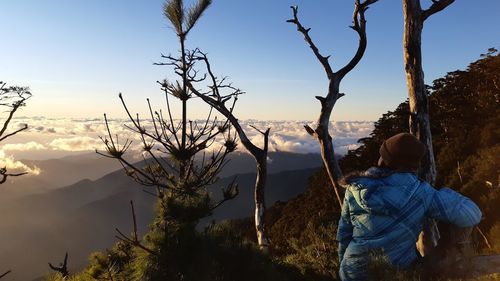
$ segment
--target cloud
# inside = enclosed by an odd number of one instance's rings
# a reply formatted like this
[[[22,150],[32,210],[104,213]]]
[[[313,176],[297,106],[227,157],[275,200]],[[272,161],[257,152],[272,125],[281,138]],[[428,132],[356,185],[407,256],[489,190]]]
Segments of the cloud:
[[[34,141],[29,141],[31,142],[24,143],[6,144],[2,146],[2,150],[7,151],[7,150],[12,151],[12,150],[19,151],[39,150],[44,150],[48,148],[42,144],[39,143]]]
[[[18,173],[27,172],[29,176],[30,175],[39,175],[41,171],[37,166],[30,167],[20,161],[15,160],[12,155],[6,155],[4,151],[0,149],[0,167],[3,168],[3,167],[7,168],[7,173]]]
[[[97,118],[72,119],[68,118],[48,118],[44,117],[32,118],[23,117],[15,121],[29,124],[29,138],[23,138],[25,142],[37,142],[49,149],[60,151],[92,151],[96,148],[102,150],[104,147],[98,136],[107,136],[107,131],[103,119]],[[258,146],[263,146],[263,135],[250,126],[251,125],[263,131],[270,127],[269,146],[270,151],[285,151],[301,153],[319,153],[320,149],[317,141],[306,132],[303,126],[307,124],[314,126],[313,122],[307,120],[287,121],[240,120],[240,122],[248,137]],[[373,129],[374,122],[368,121],[339,121],[330,123],[330,134],[332,135],[335,152],[339,154],[344,154],[350,149],[358,148],[357,140],[369,136]],[[113,136],[118,135],[121,142],[128,138],[134,142],[129,155],[140,153],[140,141],[137,135],[122,125],[126,124],[131,125],[130,121],[125,119],[108,119],[110,128]],[[149,129],[152,125],[151,120],[143,120],[142,125]],[[244,151],[243,145],[238,145],[238,149]],[[218,143],[222,140],[218,138]]]
[[[99,139],[86,136],[81,137],[61,138],[57,138],[51,141],[49,144],[50,147],[55,150],[72,151],[92,151],[102,146],[103,144],[101,140]]]
[[[252,125],[262,130],[267,128],[271,128],[269,139],[270,151],[283,151],[301,153],[319,153],[320,149],[317,140],[315,139],[306,132],[303,126],[306,124],[314,125],[307,121],[264,121],[250,120],[241,122],[248,136],[254,144],[263,147],[263,136],[249,125]],[[332,136],[335,153],[342,155],[346,154],[348,150],[355,149],[360,145],[356,141],[361,138],[366,137],[370,134],[373,129],[374,122],[364,121],[361,122],[355,121],[353,122],[332,122],[330,125],[330,133]]]

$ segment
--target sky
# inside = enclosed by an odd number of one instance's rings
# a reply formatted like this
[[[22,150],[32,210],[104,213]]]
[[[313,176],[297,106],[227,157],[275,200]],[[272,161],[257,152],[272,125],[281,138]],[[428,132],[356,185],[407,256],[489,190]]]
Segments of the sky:
[[[42,116],[52,118],[79,118],[100,117],[105,112],[120,119],[124,114],[118,99],[118,93],[122,92],[133,112],[144,112],[147,98],[151,98],[154,106],[162,107],[164,98],[155,81],[173,77],[171,68],[163,66],[153,66],[153,62],[161,62],[160,54],[176,54],[179,48],[173,31],[162,14],[163,1],[103,0],[1,0],[0,5],[2,16],[2,43],[0,47],[0,79],[11,85],[29,86],[34,95],[19,114],[25,116]],[[247,93],[239,99],[235,113],[241,119],[274,120],[316,120],[320,106],[314,96],[326,94],[327,81],[322,68],[303,39],[292,24],[284,22],[291,17],[290,5],[299,5],[299,18],[305,26],[311,28],[311,35],[324,55],[330,55],[333,68],[338,69],[350,60],[357,47],[358,37],[350,28],[353,1],[257,0],[251,1],[229,0],[214,0],[212,5],[188,36],[187,48],[199,47],[208,54],[215,72],[228,77],[233,84]],[[380,0],[367,11],[368,47],[364,57],[355,69],[345,77],[340,90],[348,94],[338,102],[333,112],[333,120],[376,120],[379,116],[405,100],[407,94],[403,68],[402,37],[403,20],[401,0]],[[500,1],[484,0],[459,0],[426,22],[422,41],[426,84],[456,69],[463,69],[489,48],[500,46]],[[196,102],[190,106],[192,118],[200,118],[204,113],[202,104]],[[431,1],[422,0],[423,6],[429,6]]]

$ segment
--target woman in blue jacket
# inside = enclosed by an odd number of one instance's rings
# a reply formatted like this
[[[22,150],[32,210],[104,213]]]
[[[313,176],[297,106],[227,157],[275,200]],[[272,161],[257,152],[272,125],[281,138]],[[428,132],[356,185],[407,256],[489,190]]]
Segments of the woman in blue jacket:
[[[425,152],[425,146],[411,134],[401,133],[386,140],[379,149],[380,157],[378,167],[371,168],[359,176],[346,180],[347,186],[337,236],[339,242],[340,276],[342,280],[368,280],[367,271],[369,260],[369,253],[373,250],[381,250],[392,265],[404,268],[410,266],[416,261],[418,256],[415,244],[422,229],[425,218],[431,218],[463,228],[471,227],[479,223],[481,216],[479,208],[471,200],[448,188],[437,190],[426,182],[419,179],[415,173]]]

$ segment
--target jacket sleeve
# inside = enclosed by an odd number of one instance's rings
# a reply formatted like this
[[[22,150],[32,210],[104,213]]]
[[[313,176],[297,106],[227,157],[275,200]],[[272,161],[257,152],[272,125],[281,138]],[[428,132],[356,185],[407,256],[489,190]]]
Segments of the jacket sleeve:
[[[449,188],[443,188],[438,191],[429,186],[429,188],[433,190],[431,202],[427,211],[427,216],[438,220],[452,224],[458,227],[470,227],[479,224],[482,215],[480,210],[476,204],[472,200]]]
[[[339,261],[342,262],[343,258],[345,252],[347,247],[352,239],[353,227],[350,219],[349,204],[350,191],[347,188],[345,195],[342,209],[337,231],[337,241],[339,242],[338,249]]]

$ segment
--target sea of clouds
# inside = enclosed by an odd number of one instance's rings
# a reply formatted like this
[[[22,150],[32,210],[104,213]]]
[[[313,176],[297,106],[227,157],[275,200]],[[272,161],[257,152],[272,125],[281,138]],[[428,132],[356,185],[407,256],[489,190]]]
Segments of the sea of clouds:
[[[28,123],[28,129],[11,138],[5,140],[0,147],[0,155],[3,155],[4,163],[0,161],[0,165],[8,166],[17,161],[13,159],[44,159],[61,157],[67,154],[99,151],[103,151],[105,147],[100,137],[107,136],[107,130],[103,118],[83,119],[53,118],[38,117],[19,117],[10,122],[13,129],[23,126]],[[263,146],[263,136],[255,127],[263,131],[270,127],[269,146],[269,151],[282,151],[300,153],[319,153],[319,146],[316,140],[307,133],[304,128],[306,124],[313,126],[315,122],[307,121],[272,121],[246,120],[240,122],[248,137],[257,146]],[[374,121],[340,121],[331,123],[330,130],[336,154],[344,155],[347,151],[358,147],[358,139],[368,136],[373,129]],[[132,133],[125,125],[132,125],[127,119],[109,119],[109,126],[113,136],[117,137],[122,144],[127,138],[133,141],[129,153],[140,155],[142,148],[141,142],[137,134]],[[147,128],[152,129],[152,123],[145,120],[141,124]],[[238,146],[239,150],[244,150],[242,146]],[[17,163],[19,167],[23,163]]]

